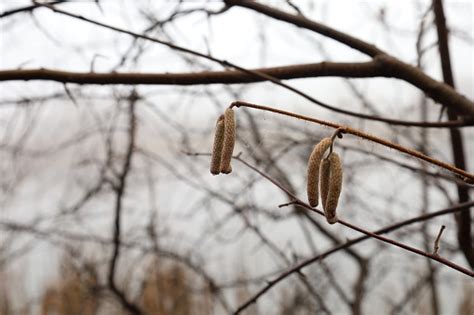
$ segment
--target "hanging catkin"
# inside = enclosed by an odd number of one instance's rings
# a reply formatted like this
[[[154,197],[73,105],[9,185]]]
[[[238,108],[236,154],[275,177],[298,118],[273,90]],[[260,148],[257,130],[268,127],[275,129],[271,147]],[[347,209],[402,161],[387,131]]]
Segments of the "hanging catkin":
[[[224,117],[222,114],[218,119],[216,124],[215,131],[214,141],[212,151],[210,170],[211,174],[216,175],[220,174],[220,169],[221,157],[224,139]]]
[[[321,198],[321,200],[324,210],[326,202],[329,188],[330,172],[330,162],[329,158],[325,158],[321,161],[320,168],[320,179],[319,186]]]
[[[220,166],[220,172],[225,173],[223,174],[228,174],[232,172],[231,161],[233,153],[235,142],[235,121],[234,112],[232,108],[227,108],[224,113],[224,135],[222,152]]]
[[[329,184],[326,201],[323,205],[327,220],[331,225],[337,222],[336,210],[339,198],[342,188],[342,183],[343,175],[342,166],[340,158],[338,154],[333,151],[328,158],[329,162]]]
[[[319,193],[318,189],[319,175],[320,166],[322,158],[325,152],[331,144],[331,138],[328,137],[321,140],[314,148],[311,154],[308,162],[307,175],[307,194],[309,203],[312,207],[316,207],[318,205]]]

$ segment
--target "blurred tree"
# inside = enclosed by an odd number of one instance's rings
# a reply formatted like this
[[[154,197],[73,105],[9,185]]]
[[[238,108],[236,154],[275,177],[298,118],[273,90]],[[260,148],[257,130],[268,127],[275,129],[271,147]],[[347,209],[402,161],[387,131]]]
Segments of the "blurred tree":
[[[472,100],[472,3],[468,1],[344,2],[226,0],[222,1],[42,1],[1,3],[0,144],[0,280],[9,278],[19,259],[31,266],[31,277],[56,271],[51,262],[62,256],[58,279],[37,291],[19,294],[0,281],[0,314],[27,313],[52,314],[347,314],[472,313],[472,287],[460,285],[473,279],[474,257],[472,198],[474,175],[468,170],[474,146],[474,104]],[[321,139],[332,136],[331,149],[340,155],[344,172],[336,225],[328,224],[320,207],[313,208],[300,197],[306,195],[306,170],[311,150]],[[230,106],[237,120],[235,152],[231,175],[212,177],[209,173],[209,155],[216,119]]]

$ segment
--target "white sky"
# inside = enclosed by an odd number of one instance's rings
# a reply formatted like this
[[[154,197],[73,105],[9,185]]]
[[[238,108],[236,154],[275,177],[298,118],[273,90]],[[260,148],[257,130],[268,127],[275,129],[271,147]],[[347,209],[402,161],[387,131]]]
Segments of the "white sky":
[[[334,61],[351,61],[366,60],[366,57],[333,41],[264,17],[245,9],[233,9],[224,15],[213,18],[210,26],[200,14],[181,20],[175,25],[166,29],[180,45],[200,51],[206,51],[206,40],[214,56],[248,67],[271,66],[324,61],[309,38],[322,42]],[[96,56],[94,71],[110,71],[132,40],[126,35],[118,34],[41,9],[34,16],[42,29],[27,15],[22,14],[10,19],[0,21],[0,69],[25,68],[37,68],[41,67],[75,71],[89,71],[92,59]],[[324,22],[338,30],[345,31],[375,44],[407,62],[413,62],[415,57],[414,34],[421,11],[415,9],[414,1],[363,1],[333,0],[325,2],[317,1],[309,17]],[[101,1],[103,13],[94,5],[84,2],[62,5],[63,9],[138,32],[146,28],[146,24],[135,8],[142,7],[162,16],[172,9],[173,1],[163,2],[122,0],[116,1]],[[368,92],[368,97],[393,116],[402,118],[407,115],[403,110],[418,101],[418,91],[394,80],[376,79],[355,81],[363,90]],[[316,114],[333,118],[333,114],[321,109],[316,109],[288,92],[267,84],[259,84],[250,87],[245,95],[249,101],[277,104],[279,108],[288,108],[301,113]],[[471,43],[453,36],[450,42],[455,79],[458,89],[468,97],[474,98],[474,57]],[[136,67],[126,66],[119,71],[174,72],[189,71],[189,67],[169,49],[155,44],[147,43],[148,50]],[[292,84],[331,104],[338,104],[352,108],[351,95],[339,79],[317,79],[288,81]],[[452,30],[462,30],[472,40],[474,36],[473,24],[474,6],[472,1],[445,1],[448,22]],[[10,82],[0,84],[0,99],[9,99],[26,95],[40,95],[46,91],[62,90],[61,84],[44,82]],[[55,115],[49,113],[45,118],[56,117],[45,125],[43,141],[47,141],[55,130],[78,129],[69,103],[66,109],[59,107],[54,108]],[[177,112],[175,119],[183,121],[193,116],[193,127],[198,127],[201,122],[213,120],[216,110],[208,102],[199,107],[190,105],[189,110]],[[428,73],[439,79],[440,73],[436,50],[432,50],[425,59]],[[29,3],[29,1],[1,0],[0,12]],[[387,25],[393,30],[389,32],[374,20],[381,7],[385,7]],[[471,131],[465,133],[467,140],[467,157],[474,156]],[[262,60],[259,39],[262,34],[266,35],[267,54]],[[35,266],[40,270],[51,263],[44,255],[37,255],[33,260],[43,259],[43,263]],[[157,100],[161,103],[178,99],[181,95],[167,96],[158,95]],[[298,234],[297,227],[293,227],[288,234],[281,237],[281,241],[285,241]],[[431,44],[436,36],[432,30],[426,37],[425,45]],[[167,91],[169,87],[147,88],[139,88],[144,91]],[[310,7],[312,1],[295,1],[302,8]],[[439,107],[433,105],[430,117],[436,117]],[[148,139],[142,139],[146,143],[156,142],[156,133]],[[171,185],[166,192],[164,184],[162,195],[173,194]],[[420,7],[425,11],[427,1],[420,1]],[[220,69],[219,65],[204,62],[214,69]],[[223,96],[223,103],[232,101],[231,97]],[[185,4],[191,7],[200,3],[191,1]],[[283,6],[281,1],[268,1],[269,3]],[[192,235],[200,231],[184,231]],[[101,87],[94,88],[96,92],[102,92]],[[249,266],[256,266],[257,262],[249,262]],[[173,204],[178,205],[181,200],[175,200]],[[343,119],[336,115],[333,120]],[[231,263],[234,258],[229,256]]]

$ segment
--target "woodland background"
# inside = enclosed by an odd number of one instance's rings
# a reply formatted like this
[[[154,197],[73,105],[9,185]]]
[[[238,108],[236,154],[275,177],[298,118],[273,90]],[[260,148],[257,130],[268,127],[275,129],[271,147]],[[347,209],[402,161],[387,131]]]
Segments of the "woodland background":
[[[256,299],[254,295],[289,268],[362,235],[339,224],[329,225],[323,217],[291,202],[289,195],[237,159],[230,175],[212,176],[209,172],[209,158],[216,119],[233,101],[242,100],[350,126],[470,171],[474,154],[474,112],[473,3],[467,0],[399,1],[309,1],[176,1],[120,0],[39,2],[7,0],[0,3],[0,314],[231,314],[254,297],[256,301],[241,311],[245,314],[474,314],[472,185],[444,169],[349,134],[336,141],[335,149],[343,158],[344,184],[338,211],[340,218],[369,231],[460,204],[460,211],[409,224],[385,236],[430,254],[442,224],[446,227],[440,239],[439,257],[464,267],[470,275],[374,239],[343,248],[296,271]],[[305,201],[307,160],[315,143],[335,132],[330,128],[265,111],[242,107],[235,110],[237,119],[237,144],[234,153]],[[378,48],[444,84],[421,89],[398,78],[358,71],[349,64],[321,69],[321,62],[365,63],[378,58]],[[263,5],[320,24],[319,32],[248,7],[244,3]],[[472,111],[462,109],[453,98],[434,100],[433,95],[444,86],[452,85]],[[376,46],[347,45],[325,29],[324,25]],[[366,115],[360,118],[320,107],[305,94],[333,107]],[[233,71],[233,78],[213,77],[211,71]],[[434,122],[433,126],[410,126],[410,122]],[[99,25],[77,19],[78,15],[107,25]],[[269,74],[284,81],[272,82],[260,73]],[[254,73],[235,69],[234,65],[259,71]],[[220,62],[185,51],[181,47],[221,61]],[[290,66],[269,72],[266,67]],[[51,11],[53,7],[77,16]],[[109,74],[97,79],[95,73]]]

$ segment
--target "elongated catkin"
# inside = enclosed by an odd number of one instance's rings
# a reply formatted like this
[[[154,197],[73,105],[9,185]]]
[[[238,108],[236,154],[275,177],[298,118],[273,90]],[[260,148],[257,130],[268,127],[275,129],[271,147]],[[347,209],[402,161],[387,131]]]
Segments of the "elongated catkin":
[[[322,205],[324,210],[327,198],[329,188],[330,174],[330,162],[329,158],[325,158],[321,161],[320,168],[320,179],[319,186],[321,198]]]
[[[233,109],[227,108],[224,113],[224,136],[222,152],[220,166],[220,173],[228,174],[232,172],[231,161],[233,153],[235,142],[235,129],[236,127],[234,113]]]
[[[323,156],[325,152],[331,144],[331,138],[328,137],[321,140],[314,148],[311,154],[308,162],[307,175],[307,193],[309,204],[313,207],[318,206],[319,193],[318,189],[319,183],[319,176],[320,164]]]
[[[211,174],[216,175],[220,174],[220,169],[221,157],[224,139],[224,116],[222,115],[218,118],[215,129],[214,141],[212,151],[210,170]]]
[[[336,210],[340,194],[342,189],[342,185],[343,175],[342,166],[340,158],[338,154],[334,152],[328,157],[330,164],[330,173],[329,186],[327,194],[327,198],[325,204],[323,204],[327,220],[331,225],[337,222]]]

